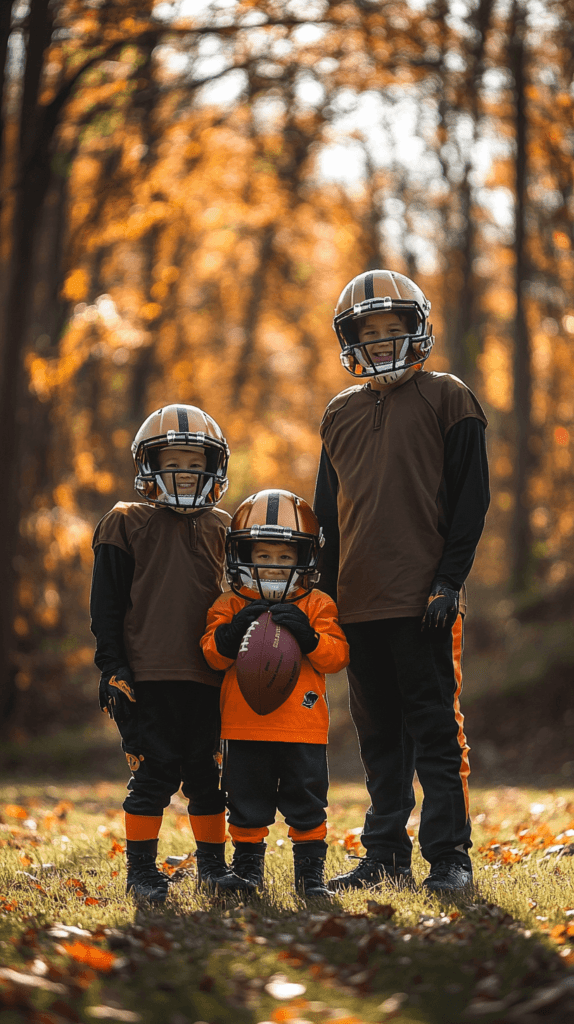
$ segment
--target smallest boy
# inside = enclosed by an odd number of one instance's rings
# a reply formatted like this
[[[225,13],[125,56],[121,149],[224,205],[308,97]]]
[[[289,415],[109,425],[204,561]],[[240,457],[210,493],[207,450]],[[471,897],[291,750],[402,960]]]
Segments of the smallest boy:
[[[223,787],[227,794],[228,826],[235,850],[230,872],[216,883],[220,892],[252,892],[263,885],[265,839],[278,809],[285,817],[293,847],[296,887],[311,897],[332,897],[324,882],[328,773],[326,751],[329,718],[324,675],[342,670],[348,662],[348,647],[338,622],[335,602],[314,587],[319,577],[316,569],[322,536],[316,517],[304,500],[285,490],[263,490],[246,499],[235,512],[226,541],[228,579],[233,590],[220,596],[208,613],[208,628],[201,642],[206,660],[213,668],[226,670],[221,693],[222,737],[225,741]],[[303,656],[299,678],[293,692],[278,709],[264,716],[258,715],[245,701],[238,685],[235,662],[248,625],[269,609],[274,621],[288,629],[297,640]]]

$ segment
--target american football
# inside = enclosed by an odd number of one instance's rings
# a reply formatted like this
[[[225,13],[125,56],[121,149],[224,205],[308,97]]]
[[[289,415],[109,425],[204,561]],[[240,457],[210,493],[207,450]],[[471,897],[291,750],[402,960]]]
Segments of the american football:
[[[267,715],[281,706],[293,691],[298,680],[302,657],[298,643],[290,632],[284,627],[274,622],[269,612],[265,612],[253,622],[244,635],[236,661],[237,680],[242,694],[249,706],[259,715]]]

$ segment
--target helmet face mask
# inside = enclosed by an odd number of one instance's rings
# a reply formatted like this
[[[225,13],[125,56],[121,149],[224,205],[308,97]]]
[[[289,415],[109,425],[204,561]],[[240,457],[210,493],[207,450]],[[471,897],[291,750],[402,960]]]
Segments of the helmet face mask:
[[[249,600],[263,599],[273,602],[297,601],[308,593],[319,580],[317,568],[320,549],[323,542],[322,532],[311,508],[305,501],[290,492],[279,490],[266,490],[252,495],[241,504],[234,515],[226,540],[227,578],[234,592]],[[278,561],[268,565],[254,560],[253,549],[258,542],[265,545],[283,545],[296,546],[295,561],[288,564]],[[278,579],[265,579],[263,571],[277,574]]]
[[[134,485],[136,492],[148,502],[160,506],[165,505],[181,512],[214,507],[228,490],[227,471],[229,451],[226,441],[215,421],[201,410],[192,406],[168,406],[151,414],[139,430],[132,445],[132,451],[136,472]],[[205,468],[161,468],[160,463],[160,452],[172,448],[179,453],[183,450],[200,451],[205,459]],[[192,488],[177,482],[184,477],[191,478]]]
[[[341,363],[354,377],[373,378],[380,384],[392,384],[399,380],[407,370],[415,366],[420,367],[430,355],[434,342],[432,328],[427,321],[430,310],[430,303],[415,283],[402,275],[387,270],[376,270],[356,276],[343,290],[337,304],[333,325],[341,346]],[[405,333],[378,339],[380,343],[392,343],[392,358],[379,363],[374,361],[369,351],[374,340],[360,341],[359,328],[361,320],[369,315],[379,313],[394,313],[406,329]]]

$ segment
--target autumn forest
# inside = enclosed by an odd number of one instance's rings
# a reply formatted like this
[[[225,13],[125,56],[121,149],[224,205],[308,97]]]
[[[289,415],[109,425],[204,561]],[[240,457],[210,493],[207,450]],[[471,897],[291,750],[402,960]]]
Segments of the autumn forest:
[[[133,499],[130,442],[148,412],[171,401],[203,406],[220,423],[232,450],[226,510],[261,486],[283,486],[312,500],[319,450],[318,424],[328,399],[353,382],[341,366],[331,322],[338,293],[355,273],[382,266],[414,277],[431,300],[436,343],[430,368],[460,375],[475,391],[488,414],[492,505],[470,583],[484,628],[474,639],[478,654],[494,621],[573,602],[574,506],[572,459],[574,444],[574,3],[569,0],[228,0],[209,4],[123,0],[9,0],[0,6],[0,86],[2,94],[0,433],[2,438],[4,497],[0,511],[1,728],[12,741],[97,715],[93,647],[87,616],[93,526],[116,501]]]

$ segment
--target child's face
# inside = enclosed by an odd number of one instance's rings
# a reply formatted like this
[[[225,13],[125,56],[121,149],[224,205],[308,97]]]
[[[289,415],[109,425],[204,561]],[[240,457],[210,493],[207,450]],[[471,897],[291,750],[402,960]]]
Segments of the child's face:
[[[358,322],[358,338],[361,343],[367,343],[366,350],[375,365],[393,362],[393,340],[383,340],[401,336],[407,333],[406,325],[404,319],[392,311],[373,313],[361,318]],[[414,349],[420,348],[420,343],[413,344]]]
[[[259,567],[259,576],[260,580],[278,581],[287,580],[290,574],[290,568],[297,563],[297,545],[293,543],[256,541],[252,544],[251,555],[252,562]],[[266,569],[265,565],[274,565],[285,566],[285,568],[273,569]]]
[[[197,485],[197,474],[206,470],[206,455],[204,449],[199,447],[168,447],[160,450],[158,457],[160,470],[183,470],[176,475],[177,491],[179,496],[194,496]],[[170,494],[174,493],[173,483],[174,477],[171,472],[162,474],[162,479],[167,490]]]

